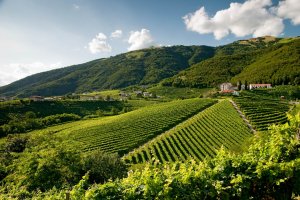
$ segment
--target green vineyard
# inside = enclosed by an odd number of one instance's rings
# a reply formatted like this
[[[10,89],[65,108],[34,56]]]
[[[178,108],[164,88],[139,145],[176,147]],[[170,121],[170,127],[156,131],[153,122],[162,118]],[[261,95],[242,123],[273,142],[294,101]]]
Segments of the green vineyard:
[[[74,140],[80,142],[80,147],[82,151],[91,151],[97,149],[107,152],[112,153],[116,152],[122,155],[139,146],[145,143],[156,136],[168,130],[176,125],[215,103],[215,100],[205,99],[191,99],[187,100],[180,100],[151,106],[114,117],[106,122],[89,128],[75,131],[70,134]]]
[[[172,129],[161,135],[125,156],[124,159],[128,162],[137,163],[141,163],[149,161],[155,158],[157,160],[163,163],[167,162],[171,162],[179,160],[184,160],[191,158],[200,161],[207,157],[212,157],[216,155],[216,150],[223,146],[228,149],[234,149],[243,143],[245,139],[252,135],[250,130],[246,125],[235,109],[229,101],[225,100],[210,107]]]
[[[270,125],[273,124],[282,124],[286,122],[287,122],[287,118],[286,113],[289,109],[287,102],[274,99],[266,98],[261,97],[263,96],[242,96],[240,97],[235,97],[234,100],[239,107],[246,116],[250,121],[253,126],[256,130],[261,131],[267,130]]]

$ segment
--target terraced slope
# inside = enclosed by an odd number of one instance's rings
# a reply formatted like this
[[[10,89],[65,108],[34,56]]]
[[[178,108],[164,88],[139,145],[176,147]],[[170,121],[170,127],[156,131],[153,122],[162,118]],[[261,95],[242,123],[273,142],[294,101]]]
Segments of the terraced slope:
[[[282,124],[286,122],[287,122],[287,118],[286,113],[289,109],[287,102],[269,98],[264,98],[261,96],[241,96],[243,97],[238,97],[234,98],[234,100],[239,107],[249,120],[255,129],[261,131],[267,130],[270,125],[273,124]]]
[[[252,135],[250,130],[244,122],[230,102],[225,100],[210,107],[184,122],[173,129],[159,136],[146,144],[124,156],[124,158],[127,162],[140,163],[148,161],[154,158],[164,163],[180,160],[185,160],[191,157],[199,161],[203,160],[206,157],[212,157],[216,155],[216,150],[223,146],[228,149],[234,149],[243,143],[245,139]]]
[[[77,130],[69,135],[76,141],[80,143],[80,147],[82,151],[91,151],[96,149],[100,149],[106,152],[111,152],[109,153],[117,152],[122,155],[139,146],[145,143],[156,136],[168,130],[176,125],[215,103],[215,100],[205,99],[191,99],[187,100],[180,100],[151,106],[121,115],[115,117],[105,123],[85,129]]]

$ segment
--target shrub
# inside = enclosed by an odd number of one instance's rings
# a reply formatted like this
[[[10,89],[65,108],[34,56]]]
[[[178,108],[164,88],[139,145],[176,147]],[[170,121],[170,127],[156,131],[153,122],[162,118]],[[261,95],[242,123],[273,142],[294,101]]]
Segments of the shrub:
[[[14,164],[10,166],[14,173],[8,175],[5,179],[8,188],[15,188],[17,191],[19,187],[20,188],[26,188],[30,192],[39,190],[42,191],[46,191],[53,188],[53,187],[61,189],[63,187],[67,187],[76,184],[81,178],[83,174],[80,159],[80,154],[73,151],[62,149],[64,148],[58,148],[56,149],[48,149],[44,151],[28,153],[19,158]]]
[[[83,159],[83,167],[84,171],[88,171],[89,173],[89,181],[92,183],[103,183],[109,180],[110,179],[123,178],[127,173],[127,165],[121,160],[117,154],[108,154],[98,150],[90,153],[86,155]]]
[[[8,135],[6,142],[6,143],[5,147],[6,151],[11,152],[15,152],[20,153],[18,152],[23,152],[26,147],[27,141],[28,143],[28,139],[27,137],[23,137],[19,136]]]

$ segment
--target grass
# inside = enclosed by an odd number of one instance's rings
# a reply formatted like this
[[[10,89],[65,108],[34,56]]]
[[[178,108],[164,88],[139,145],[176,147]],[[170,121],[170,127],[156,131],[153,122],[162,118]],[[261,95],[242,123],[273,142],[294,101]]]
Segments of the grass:
[[[99,95],[103,97],[110,96],[111,98],[118,99],[119,97],[120,90],[105,90],[103,91],[98,91],[90,93],[92,95]]]
[[[281,39],[278,43],[282,43],[283,44],[291,42],[295,40],[299,39],[299,37],[296,37],[292,38],[285,38]]]
[[[295,104],[297,105],[294,105],[292,109],[291,109],[289,113],[293,115],[296,115],[300,113],[300,104]]]
[[[196,88],[183,88],[171,87],[158,85],[148,89],[149,92],[153,92],[154,93],[158,96],[169,99],[174,99],[191,98],[195,98],[201,96],[199,95],[205,96],[210,92],[214,90],[213,88],[200,88],[202,89]]]

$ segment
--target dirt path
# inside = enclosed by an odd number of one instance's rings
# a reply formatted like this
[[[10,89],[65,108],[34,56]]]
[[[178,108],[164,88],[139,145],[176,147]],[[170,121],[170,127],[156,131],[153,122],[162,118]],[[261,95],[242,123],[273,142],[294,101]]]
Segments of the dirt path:
[[[241,111],[234,101],[232,100],[230,100],[230,101],[240,115],[250,129],[253,133],[256,133],[256,131],[252,126],[249,121]]]

